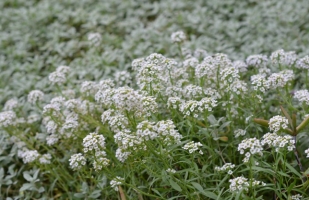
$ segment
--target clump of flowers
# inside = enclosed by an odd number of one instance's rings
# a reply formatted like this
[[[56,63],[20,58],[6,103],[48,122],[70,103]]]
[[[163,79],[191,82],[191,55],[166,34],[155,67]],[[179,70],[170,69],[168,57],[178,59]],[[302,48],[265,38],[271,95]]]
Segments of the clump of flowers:
[[[236,168],[235,167],[235,165],[231,163],[227,163],[225,164],[221,167],[217,166],[215,168],[216,171],[221,172],[229,172],[227,173],[231,175],[233,173],[232,169]]]
[[[288,119],[284,117],[278,115],[273,117],[269,120],[269,129],[275,133],[277,133],[281,130],[288,128]]]
[[[298,194],[291,196],[291,200],[302,200],[302,195]]]
[[[12,99],[11,99],[7,101],[6,102],[3,109],[5,111],[12,110],[17,107],[18,107],[18,100],[14,98]]]
[[[308,55],[298,60],[297,61],[295,66],[296,68],[305,69],[309,69],[309,57]]]
[[[115,191],[119,191],[118,185],[119,186],[123,184],[121,183],[124,182],[124,178],[117,176],[117,177],[110,181],[111,188],[112,187]]]
[[[263,140],[261,142],[262,146],[263,145],[267,144],[270,148],[271,147],[275,148],[275,151],[278,152],[283,149],[290,151],[294,151],[293,150],[295,147],[295,141],[292,136],[288,135],[280,136],[275,133],[268,133],[263,136]]]
[[[23,161],[25,164],[28,163],[34,162],[37,158],[39,158],[40,155],[37,150],[27,150],[23,152],[22,152],[19,157],[20,157],[24,160]]]
[[[174,174],[175,172],[176,174],[176,170],[174,169],[173,169],[168,168],[166,171],[166,172]]]
[[[51,162],[51,158],[52,158],[51,154],[48,153],[46,154],[41,155],[40,159],[39,157],[39,162],[42,164],[50,164]]]
[[[174,43],[181,43],[185,41],[186,40],[186,36],[184,32],[182,31],[178,31],[173,33],[172,32],[171,39]]]
[[[7,127],[15,124],[17,119],[16,113],[13,111],[3,111],[5,112],[0,112],[0,127]]]
[[[235,136],[233,137],[237,138],[241,136],[244,136],[246,134],[246,130],[240,129],[236,129],[234,132]]]
[[[266,55],[262,55],[261,54],[257,55],[253,55],[249,56],[246,60],[247,65],[250,66],[263,68],[266,67],[268,60],[267,56]]]
[[[69,160],[70,164],[69,162],[70,167],[74,170],[78,170],[82,168],[82,166],[86,165],[86,159],[81,153],[77,153],[77,154],[72,155],[70,159]]]
[[[294,64],[297,58],[295,52],[286,52],[282,49],[279,49],[271,54],[270,59],[273,64],[277,64],[281,65],[290,66]]]
[[[247,178],[243,177],[237,177],[233,179],[231,179],[229,180],[230,184],[229,188],[230,192],[234,193],[234,192],[238,193],[236,192],[248,191],[249,187],[249,183]]]
[[[190,154],[194,153],[194,152],[198,151],[199,154],[203,155],[202,149],[201,151],[199,148],[200,147],[204,146],[199,142],[198,142],[191,141],[189,142],[182,147],[183,149],[188,150]]]
[[[59,66],[56,70],[56,71],[51,73],[49,76],[49,81],[53,84],[61,84],[65,83],[67,79],[66,78],[70,70],[70,67],[66,66]]]
[[[37,102],[42,101],[44,97],[44,93],[42,91],[38,90],[35,90],[31,91],[28,95],[28,102],[33,103],[31,104],[35,104]]]
[[[242,141],[238,146],[238,150],[240,153],[241,154],[245,154],[245,159],[244,157],[243,162],[247,163],[252,155],[257,155],[255,154],[262,156],[263,154],[263,149],[261,144],[259,140],[255,138],[249,138],[242,140]]]
[[[309,94],[308,90],[304,89],[305,90],[299,90],[294,93],[294,98],[301,102],[301,103],[305,103],[305,104],[309,105]]]
[[[96,151],[102,151],[100,150],[105,149],[105,139],[103,135],[100,135],[96,133],[90,133],[90,134],[86,136],[83,140],[84,153],[88,153],[88,152],[93,150]]]

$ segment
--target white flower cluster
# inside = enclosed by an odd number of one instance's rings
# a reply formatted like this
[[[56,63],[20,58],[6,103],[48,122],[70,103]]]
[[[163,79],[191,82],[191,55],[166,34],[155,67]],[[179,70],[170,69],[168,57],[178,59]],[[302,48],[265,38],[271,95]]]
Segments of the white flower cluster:
[[[234,61],[232,66],[238,70],[240,72],[246,72],[248,67],[248,65],[243,61],[237,60],[235,61]]]
[[[182,31],[179,31],[175,32],[171,34],[171,38],[172,42],[177,43],[181,43],[185,41],[186,40],[186,36],[184,32]]]
[[[258,74],[254,75],[250,77],[251,81],[252,86],[253,84],[253,89],[257,91],[259,91],[263,93],[267,92],[266,91],[269,87],[270,86],[269,83],[266,78],[266,75],[262,74]]]
[[[38,103],[36,102],[42,101],[44,97],[44,93],[42,91],[38,90],[35,90],[31,91],[28,95],[28,102],[32,103],[33,104]]]
[[[23,159],[23,162],[26,163],[24,164],[33,162],[38,158],[39,158],[40,155],[37,150],[24,150],[26,151],[22,151],[19,155],[19,157]]]
[[[110,181],[110,184],[112,188],[116,191],[120,190],[118,188],[118,186],[122,185],[122,182],[124,182],[124,178],[118,177],[117,175],[117,177]]]
[[[199,64],[199,60],[198,59],[194,57],[191,57],[189,58],[184,61],[183,60],[183,65],[184,67],[189,69],[190,68],[196,69],[194,68]]]
[[[180,109],[183,103],[183,100],[181,98],[177,97],[169,97],[167,103],[168,108],[172,108],[176,110],[176,109]]]
[[[115,110],[110,109],[105,111],[104,111],[101,116],[101,120],[103,124],[108,123],[108,124],[110,128],[113,132],[118,132],[123,130],[127,128],[129,123],[128,120],[128,118],[124,116],[124,115],[120,113],[115,111]]]
[[[270,88],[274,89],[278,88],[283,87],[289,82],[293,80],[294,78],[294,74],[292,70],[285,70],[278,73],[274,73],[269,76],[267,80],[268,83]]]
[[[253,180],[252,181],[252,186],[254,187],[260,185],[264,186],[267,184],[261,181]]]
[[[293,150],[295,147],[295,142],[292,136],[288,135],[282,136],[280,136],[275,133],[268,133],[264,135],[262,140],[261,143],[263,145],[267,144],[268,146],[273,147],[274,147],[276,152],[278,152],[283,149],[290,151],[294,151]]]
[[[49,154],[45,154],[41,155],[40,159],[39,157],[39,162],[42,164],[50,164],[51,162],[51,158],[52,158],[51,154],[47,153]]]
[[[238,150],[240,153],[241,154],[245,154],[245,158],[243,160],[244,163],[247,163],[249,160],[251,156],[256,154],[262,156],[263,154],[263,149],[261,144],[259,140],[255,138],[247,138],[243,140],[242,141],[238,146]]]
[[[288,119],[284,117],[278,115],[273,117],[269,120],[269,127],[270,131],[273,131],[274,133],[278,133],[280,130],[288,128]]]
[[[307,153],[306,157],[309,158],[309,147],[307,150],[305,150],[306,155]]]
[[[143,121],[138,124],[136,128],[136,132],[132,132],[126,129],[118,132],[114,135],[114,141],[118,144],[118,148],[116,154],[117,159],[123,162],[127,159],[129,155],[136,153],[139,150],[145,150],[148,148],[145,144],[146,141],[154,140],[156,139],[162,141],[163,146],[168,146],[172,144],[179,143],[182,137],[176,129],[176,127],[170,119],[166,121],[160,121],[156,123],[147,121]]]
[[[231,163],[227,163],[225,164],[221,167],[217,166],[215,167],[215,171],[222,172],[229,172],[227,173],[231,175],[233,173],[232,169],[236,168],[235,167],[235,165]]]
[[[182,96],[189,99],[195,99],[193,98],[201,97],[203,94],[203,88],[199,86],[191,84],[186,86],[185,86],[183,90],[182,91]]]
[[[189,142],[182,147],[183,149],[188,150],[190,154],[194,153],[195,151],[199,151],[199,154],[203,155],[202,149],[201,151],[199,148],[199,147],[203,146],[200,142],[196,142],[193,141]]]
[[[80,153],[72,155],[70,159],[69,160],[70,164],[69,162],[70,167],[74,170],[78,170],[82,168],[82,166],[86,165],[86,158]]]
[[[219,73],[220,75],[220,80],[223,82],[219,83],[223,85],[223,86],[227,86],[233,83],[234,81],[239,79],[240,78],[238,69],[234,67],[228,67],[221,69]]]
[[[198,113],[202,113],[206,111],[206,112],[210,112],[214,109],[213,108],[217,106],[217,102],[216,98],[212,97],[205,97],[199,101],[191,100],[187,101],[182,104],[181,105],[179,110],[186,116],[191,116],[192,114],[194,118],[196,118],[198,117]]]
[[[174,169],[173,169],[168,168],[166,171],[166,172],[174,174],[175,172],[176,174],[176,170]]]
[[[257,55],[253,55],[249,56],[246,60],[247,65],[250,66],[262,68],[266,67],[268,60],[267,56],[266,55],[262,55],[261,54]]]
[[[12,99],[11,99],[7,101],[6,102],[3,109],[5,111],[13,110],[14,108],[18,107],[18,100],[14,98]]]
[[[114,73],[115,82],[116,82],[118,86],[128,86],[132,83],[131,78],[131,74],[127,71],[118,71]]]
[[[70,70],[70,67],[66,66],[60,66],[58,67],[57,67],[56,71],[49,74],[49,81],[53,84],[61,84],[65,83],[67,79],[66,78],[66,77],[68,74]]]
[[[230,192],[234,193],[235,192],[239,192],[244,191],[242,190],[248,191],[250,183],[249,185],[249,183],[247,178],[243,177],[237,177],[233,179],[231,179],[229,180],[230,184],[229,188]]]
[[[241,136],[244,136],[246,134],[246,130],[240,129],[236,129],[234,132],[235,136],[233,137],[237,138]]]
[[[7,127],[13,125],[15,125],[17,119],[16,115],[14,111],[2,111],[4,112],[0,112],[0,127]]]
[[[131,88],[127,87],[119,87],[121,88],[114,89],[100,90],[95,96],[96,101],[103,104],[104,106],[111,107],[115,107],[118,111],[123,112],[133,112],[136,116],[140,117],[144,115],[149,116],[153,113],[157,112],[158,105],[157,104],[154,97],[148,96],[144,96],[140,94],[136,91]]]
[[[294,94],[294,98],[301,102],[302,103],[307,103],[305,104],[309,105],[309,91],[305,89],[306,90],[300,90],[295,92]]]
[[[95,82],[91,81],[86,81],[82,82],[80,89],[81,92],[87,96],[92,95],[93,95],[97,92],[98,88],[98,86]]]
[[[297,57],[295,53],[296,52],[286,52],[282,49],[279,49],[271,54],[270,59],[273,64],[277,64],[286,66],[290,66],[294,64],[296,61]]]
[[[303,196],[302,198],[302,195],[298,194],[294,195],[292,195],[291,198],[291,200],[302,200]]]
[[[83,144],[84,150],[83,148],[84,153],[88,153],[90,151],[100,151],[104,149],[105,149],[105,140],[104,136],[97,133],[89,133],[83,140]]]
[[[296,62],[296,67],[302,69],[309,69],[309,57],[308,55],[300,59]]]

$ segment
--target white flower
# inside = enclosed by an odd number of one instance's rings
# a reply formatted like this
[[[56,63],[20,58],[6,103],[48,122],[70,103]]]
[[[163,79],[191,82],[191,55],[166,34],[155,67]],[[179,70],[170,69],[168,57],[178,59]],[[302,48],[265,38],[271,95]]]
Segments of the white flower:
[[[305,104],[309,105],[309,94],[308,90],[304,89],[306,90],[300,90],[295,92],[294,94],[294,98],[301,102],[302,103],[307,103]]]
[[[306,56],[305,57],[300,59],[296,62],[296,66],[295,66],[296,68],[305,69],[309,69],[309,57],[308,55]]]
[[[111,187],[116,191],[120,190],[118,188],[118,186],[122,184],[123,181],[124,183],[124,178],[122,178],[118,176],[111,181],[110,182]]]
[[[295,141],[292,136],[288,135],[282,136],[280,136],[275,133],[268,133],[263,136],[263,140],[261,142],[262,145],[268,144],[267,145],[271,146],[269,147],[274,147],[276,151],[277,152],[283,149],[290,151],[294,151],[293,150],[295,147]]]
[[[238,146],[238,150],[240,153],[241,154],[245,154],[245,157],[243,161],[246,163],[247,162],[248,162],[252,154],[253,155],[257,154],[259,155],[263,155],[262,149],[263,150],[262,146],[259,140],[255,138],[247,138],[243,140],[242,141]]]
[[[15,112],[11,111],[3,111],[5,112],[0,112],[0,128],[1,126],[3,127],[7,127],[13,125],[15,125],[17,118]]]
[[[35,90],[31,91],[28,95],[28,102],[32,103],[33,104],[34,104],[39,101],[42,101],[44,97],[44,93],[42,91],[38,90]]]
[[[298,194],[291,196],[291,200],[302,200],[302,195]]]
[[[52,157],[50,154],[45,154],[41,155],[41,157],[39,158],[39,162],[42,164],[49,164],[52,162],[50,161]]]
[[[305,150],[306,155],[307,153],[306,157],[309,158],[309,147],[307,150]]]
[[[231,193],[236,192],[241,192],[243,190],[248,191],[249,185],[248,179],[243,177],[237,177],[233,179],[231,179],[229,180],[230,184],[229,188]]]
[[[72,155],[70,159],[69,160],[70,164],[69,162],[70,167],[74,170],[77,170],[82,169],[80,168],[86,164],[86,158],[80,153]]]
[[[182,31],[179,31],[172,33],[171,38],[172,42],[176,43],[180,43],[186,40],[186,36],[184,32]]]
[[[24,163],[27,164],[25,163],[30,163],[36,160],[40,155],[37,150],[27,150],[23,152],[20,156],[23,160]]]
[[[200,151],[199,152],[202,156],[203,152],[198,148],[202,146],[203,146],[200,142],[196,142],[196,143],[192,141],[190,142],[189,142],[182,147],[183,149],[188,150],[190,154],[196,151]]]
[[[288,128],[288,119],[284,117],[278,115],[273,117],[269,120],[269,127],[270,131],[273,131],[275,133],[279,132],[280,130]]]
[[[176,174],[176,170],[174,169],[173,169],[168,168],[166,171],[166,172],[174,174],[175,172]]]
[[[86,136],[83,140],[83,144],[84,150],[83,148],[84,153],[86,153],[93,150],[98,151],[102,151],[100,150],[105,149],[105,139],[103,135],[100,135],[96,133],[90,133],[90,134]]]
[[[265,67],[268,61],[268,59],[266,55],[253,55],[249,56],[246,60],[246,63],[250,66],[259,67],[263,67],[261,68]]]
[[[244,136],[246,134],[246,130],[241,129],[237,129],[236,131],[235,129],[234,135],[235,133],[235,138],[238,138],[240,136]]]
[[[236,168],[235,167],[235,165],[231,163],[227,163],[225,164],[221,167],[217,166],[215,168],[216,171],[221,172],[229,172],[227,173],[231,175],[233,173],[232,169]]]
[[[6,102],[4,106],[3,110],[8,111],[8,110],[12,110],[18,106],[18,100],[16,99],[11,99],[7,101]]]

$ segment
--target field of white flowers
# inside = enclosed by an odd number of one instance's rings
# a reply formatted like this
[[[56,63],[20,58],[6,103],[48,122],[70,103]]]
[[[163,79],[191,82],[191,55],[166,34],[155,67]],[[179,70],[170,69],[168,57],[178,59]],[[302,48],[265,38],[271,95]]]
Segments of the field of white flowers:
[[[10,200],[37,199],[43,200],[58,199],[152,200],[209,200],[302,200],[309,199],[309,74],[309,3],[305,0],[250,0],[246,1],[230,0],[163,1],[155,0],[77,0],[54,1],[46,0],[0,0],[0,199]]]

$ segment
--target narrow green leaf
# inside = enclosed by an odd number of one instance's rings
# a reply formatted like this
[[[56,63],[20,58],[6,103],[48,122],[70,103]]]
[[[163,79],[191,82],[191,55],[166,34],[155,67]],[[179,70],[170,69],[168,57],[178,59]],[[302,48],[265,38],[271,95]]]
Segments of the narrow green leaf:
[[[285,163],[286,165],[290,170],[290,171],[299,177],[302,178],[302,175],[292,166],[288,163]]]
[[[297,126],[296,130],[297,134],[301,131],[306,127],[307,124],[308,126],[309,121],[309,117],[306,117],[301,123],[299,126]]]
[[[268,127],[269,126],[269,122],[266,120],[258,118],[254,118],[253,121],[258,124],[263,126]]]
[[[211,199],[217,199],[217,195],[215,193],[208,191],[204,190],[203,188],[199,183],[195,182],[191,182],[192,185],[202,194],[207,197]]]
[[[173,189],[174,189],[180,192],[182,191],[181,187],[174,181],[171,179],[169,179],[169,182]]]

